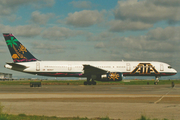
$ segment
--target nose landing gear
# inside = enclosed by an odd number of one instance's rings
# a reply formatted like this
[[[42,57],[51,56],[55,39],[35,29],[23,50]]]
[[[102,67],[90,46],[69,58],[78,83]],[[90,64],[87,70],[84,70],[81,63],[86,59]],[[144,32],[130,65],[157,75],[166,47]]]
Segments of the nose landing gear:
[[[159,81],[160,76],[155,76],[155,80],[154,85],[156,85],[160,82]]]

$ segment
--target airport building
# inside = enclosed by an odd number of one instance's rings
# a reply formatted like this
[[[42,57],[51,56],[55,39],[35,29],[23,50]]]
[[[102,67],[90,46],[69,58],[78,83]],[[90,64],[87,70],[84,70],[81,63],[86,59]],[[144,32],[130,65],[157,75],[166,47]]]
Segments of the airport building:
[[[12,74],[6,73],[0,73],[0,80],[5,79],[12,79]]]

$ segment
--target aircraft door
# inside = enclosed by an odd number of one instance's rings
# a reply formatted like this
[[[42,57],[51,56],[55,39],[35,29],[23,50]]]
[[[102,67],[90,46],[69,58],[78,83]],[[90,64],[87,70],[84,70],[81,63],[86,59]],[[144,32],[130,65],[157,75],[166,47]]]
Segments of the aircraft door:
[[[163,64],[160,64],[160,71],[164,71],[164,67]]]
[[[126,63],[126,69],[127,71],[131,71],[131,68],[130,63]]]
[[[36,71],[40,71],[40,62],[36,62]]]
[[[71,71],[72,69],[72,65],[68,65],[68,70]]]

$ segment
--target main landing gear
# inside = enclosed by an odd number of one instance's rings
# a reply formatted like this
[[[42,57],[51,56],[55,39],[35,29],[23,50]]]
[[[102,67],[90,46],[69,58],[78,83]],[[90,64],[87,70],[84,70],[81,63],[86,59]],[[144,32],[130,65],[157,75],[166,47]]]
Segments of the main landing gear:
[[[91,77],[87,77],[87,81],[84,82],[84,85],[96,85],[96,83]]]
[[[156,85],[160,82],[159,81],[160,76],[156,76],[155,79],[154,85]]]

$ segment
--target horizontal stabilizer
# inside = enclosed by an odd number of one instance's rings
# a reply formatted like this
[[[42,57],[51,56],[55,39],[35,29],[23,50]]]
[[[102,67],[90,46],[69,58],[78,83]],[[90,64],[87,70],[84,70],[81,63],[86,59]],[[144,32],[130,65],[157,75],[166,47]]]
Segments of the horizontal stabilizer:
[[[5,63],[13,67],[13,68],[17,68],[24,69],[29,67],[22,65],[14,63]]]
[[[105,73],[109,72],[103,69],[98,68],[90,65],[84,65],[83,64],[84,68],[83,71],[84,69],[84,74],[87,75],[92,74],[90,75],[94,74],[92,75],[103,74],[107,74]]]

